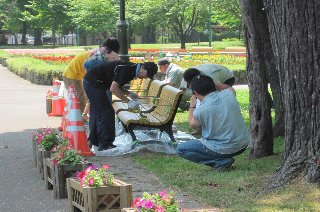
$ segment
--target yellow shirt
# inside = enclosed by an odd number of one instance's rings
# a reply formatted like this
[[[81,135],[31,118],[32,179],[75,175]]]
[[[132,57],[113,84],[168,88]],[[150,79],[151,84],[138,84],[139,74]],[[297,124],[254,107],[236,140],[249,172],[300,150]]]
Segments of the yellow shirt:
[[[70,62],[63,73],[63,76],[70,79],[78,80],[82,80],[85,74],[85,70],[83,65],[86,59],[89,57],[90,51],[86,51],[75,56]]]

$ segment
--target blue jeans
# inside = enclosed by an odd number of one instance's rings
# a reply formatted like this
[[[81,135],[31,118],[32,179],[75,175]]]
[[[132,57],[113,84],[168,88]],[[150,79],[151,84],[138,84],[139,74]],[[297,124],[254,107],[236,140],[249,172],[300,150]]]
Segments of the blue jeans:
[[[246,150],[246,147],[242,149],[241,150],[231,154],[221,154],[211,150],[204,145],[198,140],[191,140],[183,143],[179,143],[176,150],[177,150],[178,155],[184,158],[193,162],[210,166],[215,169],[227,166],[233,159],[231,159],[235,156],[240,154]]]
[[[110,91],[106,88],[97,86],[93,83],[87,82],[89,81],[84,80],[83,83],[87,96],[90,102],[90,115],[89,124],[90,132],[89,139],[91,144],[104,148],[111,146],[115,138],[115,113],[111,102],[110,95],[111,97]]]

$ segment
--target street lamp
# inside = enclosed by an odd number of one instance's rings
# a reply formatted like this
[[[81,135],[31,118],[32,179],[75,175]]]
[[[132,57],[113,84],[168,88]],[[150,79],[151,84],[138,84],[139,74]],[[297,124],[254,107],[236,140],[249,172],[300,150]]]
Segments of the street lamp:
[[[212,33],[211,18],[212,13],[211,15],[212,11],[211,13],[211,1],[209,1],[209,11],[208,24],[208,28],[209,32],[208,30],[209,34],[209,47],[213,46],[211,45],[212,41]]]
[[[129,61],[128,46],[128,35],[127,37],[128,31],[128,23],[125,19],[125,0],[120,0],[120,20],[118,20],[116,25],[117,27],[117,34],[120,45],[119,55],[122,60],[125,61]]]

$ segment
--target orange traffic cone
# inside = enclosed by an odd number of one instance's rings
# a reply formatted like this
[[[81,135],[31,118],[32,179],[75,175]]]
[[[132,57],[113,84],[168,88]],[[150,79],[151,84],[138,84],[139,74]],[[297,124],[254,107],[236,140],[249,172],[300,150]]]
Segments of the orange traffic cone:
[[[53,94],[54,96],[58,96],[59,91],[60,87],[60,82],[56,80],[53,82]]]
[[[65,100],[64,98],[60,98],[58,95],[60,87],[60,82],[58,81],[54,81],[53,84],[52,105],[52,110],[50,114],[47,115],[50,116],[62,116],[63,114],[65,102]]]
[[[66,138],[70,138],[69,137],[68,133],[66,129],[68,125],[69,122],[68,121],[69,112],[71,107],[71,103],[74,102],[79,102],[79,101],[75,93],[75,91],[74,86],[70,85],[68,88],[67,93],[68,93],[67,98],[66,105],[64,109],[64,117],[63,115],[61,126],[63,131],[62,136],[62,137]]]
[[[82,116],[81,117],[80,103],[78,102],[71,102],[71,106],[69,111],[68,114],[68,125],[66,129],[68,137],[70,141],[70,145],[72,145],[76,150],[80,151],[80,154],[84,156],[93,156],[93,154],[90,150],[87,140],[86,130],[85,129]]]

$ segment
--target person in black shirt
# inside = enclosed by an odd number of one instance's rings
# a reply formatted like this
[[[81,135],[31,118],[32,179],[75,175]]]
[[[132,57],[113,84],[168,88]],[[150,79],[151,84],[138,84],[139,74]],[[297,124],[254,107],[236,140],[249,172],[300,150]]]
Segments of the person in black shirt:
[[[133,100],[129,100],[125,94],[130,93],[122,89],[122,86],[135,78],[144,78],[148,77],[152,79],[158,69],[156,64],[152,62],[146,62],[142,64],[138,63],[137,64],[128,62],[118,61],[107,61],[91,69],[84,77],[83,82],[84,88],[91,105],[89,123],[90,133],[89,138],[91,145],[98,146],[98,150],[101,151],[116,147],[112,144],[115,138],[115,113],[112,104],[112,93],[124,102],[128,102],[129,108],[135,108],[139,106],[137,102]]]

